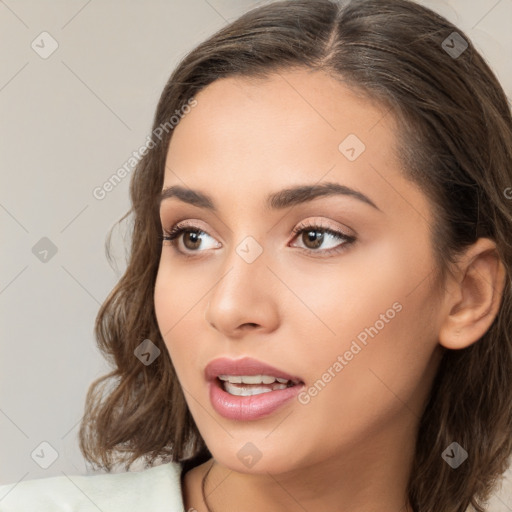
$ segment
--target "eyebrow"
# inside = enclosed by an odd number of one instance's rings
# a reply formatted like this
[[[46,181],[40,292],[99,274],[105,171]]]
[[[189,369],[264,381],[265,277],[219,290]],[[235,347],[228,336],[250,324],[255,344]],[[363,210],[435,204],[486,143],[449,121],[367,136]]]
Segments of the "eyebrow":
[[[266,208],[274,210],[279,210],[283,209],[313,200],[319,197],[339,195],[352,197],[380,211],[381,211],[375,203],[364,194],[347,186],[332,182],[324,182],[326,183],[311,185],[300,185],[285,189],[269,194],[266,199]],[[217,212],[217,208],[213,199],[207,194],[203,192],[176,185],[165,188],[162,191],[159,200],[160,205],[165,200],[171,198],[176,198],[183,202],[202,208]]]

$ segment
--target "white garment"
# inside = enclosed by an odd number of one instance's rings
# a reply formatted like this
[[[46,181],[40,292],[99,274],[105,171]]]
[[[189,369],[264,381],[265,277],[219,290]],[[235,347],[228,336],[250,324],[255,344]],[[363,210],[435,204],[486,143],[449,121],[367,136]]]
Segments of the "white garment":
[[[184,512],[180,479],[182,468],[181,463],[171,462],[137,472],[105,473],[75,476],[58,476],[29,480],[0,486],[0,512]]]

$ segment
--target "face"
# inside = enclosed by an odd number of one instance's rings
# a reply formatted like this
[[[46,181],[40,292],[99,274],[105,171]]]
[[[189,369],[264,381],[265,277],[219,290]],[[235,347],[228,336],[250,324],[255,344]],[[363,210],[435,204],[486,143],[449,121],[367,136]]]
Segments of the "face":
[[[154,294],[157,321],[197,427],[216,461],[239,472],[283,472],[315,465],[364,457],[364,453],[402,443],[417,422],[437,366],[438,298],[434,281],[435,267],[431,237],[432,211],[426,196],[401,173],[396,146],[396,126],[387,109],[357,94],[324,73],[301,70],[277,73],[262,81],[233,78],[218,80],[196,95],[197,103],[174,130],[167,157],[163,190],[176,186],[204,195],[169,193],[160,205],[163,230],[185,229],[164,242]],[[217,375],[285,375],[299,382],[282,390],[278,384],[220,384]],[[208,363],[226,357],[232,366],[211,368],[211,374],[204,375]],[[247,357],[271,366],[274,370],[236,364]]]

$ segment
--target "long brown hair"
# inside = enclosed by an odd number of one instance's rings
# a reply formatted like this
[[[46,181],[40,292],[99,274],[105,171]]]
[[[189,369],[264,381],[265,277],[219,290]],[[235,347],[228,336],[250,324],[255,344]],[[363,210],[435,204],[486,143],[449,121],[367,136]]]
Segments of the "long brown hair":
[[[121,220],[133,215],[132,246],[126,271],[99,311],[95,327],[96,342],[114,370],[91,383],[79,435],[81,452],[92,465],[110,471],[114,465],[124,463],[126,470],[139,458],[149,467],[156,461],[188,461],[189,468],[211,457],[190,413],[156,321],[153,295],[161,249],[161,227],[157,199],[162,188],[167,148],[173,132],[168,120],[206,86],[219,78],[237,76],[264,77],[287,68],[298,67],[324,71],[387,106],[399,123],[399,152],[406,177],[419,185],[432,202],[436,217],[432,238],[442,276],[457,254],[480,237],[493,238],[508,274],[499,313],[487,333],[477,342],[462,350],[445,351],[420,423],[415,456],[407,493],[416,512],[464,512],[470,505],[480,512],[499,478],[506,469],[512,448],[512,250],[510,233],[512,212],[512,118],[506,97],[496,77],[466,35],[442,17],[408,0],[358,0],[336,3],[329,0],[295,0],[272,3],[250,11],[203,42],[181,61],[165,86],[157,107],[152,132],[167,124],[134,171],[130,186],[132,208]],[[455,471],[441,458],[442,452],[455,440],[469,452],[469,458]],[[151,365],[143,365],[133,351],[148,338],[162,351]]]

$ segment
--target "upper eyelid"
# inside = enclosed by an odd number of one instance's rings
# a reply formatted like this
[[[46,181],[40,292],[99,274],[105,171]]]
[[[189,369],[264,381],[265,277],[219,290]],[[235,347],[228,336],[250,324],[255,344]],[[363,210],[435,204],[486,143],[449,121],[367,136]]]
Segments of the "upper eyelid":
[[[319,228],[323,230],[328,230],[338,232],[347,236],[355,236],[354,230],[347,228],[341,228],[329,225],[324,219],[320,220],[306,220],[298,222],[293,228],[292,233],[297,230],[304,229],[311,227]],[[165,228],[166,223],[160,222],[164,231],[168,231],[176,229],[189,229],[203,232],[210,236],[213,236],[208,229],[196,224],[203,222],[198,220],[191,220],[187,219],[177,221],[169,225],[169,228]],[[346,232],[350,230],[353,234]]]
[[[197,219],[185,219],[183,220],[179,220],[169,225],[169,230],[177,228],[195,230],[203,232],[211,236],[210,233],[211,230],[204,227],[203,222]],[[162,227],[164,224],[162,221]]]
[[[168,236],[171,232],[176,231],[180,231],[174,238],[175,241],[181,236],[184,231],[196,231],[202,233],[204,233],[218,241],[218,237],[211,234],[208,229],[204,228],[199,225],[202,222],[196,219],[194,220],[185,219],[187,220],[183,220],[177,221],[171,224],[166,228],[164,223],[162,223],[163,237]]]
[[[311,227],[309,226],[319,227],[336,231],[340,231],[348,236],[357,236],[357,232],[353,229],[334,221],[327,221],[323,216],[311,216],[294,224],[294,229],[298,226]],[[208,234],[210,234],[211,229],[203,227],[205,223],[199,219],[189,218],[179,219],[171,223],[166,223],[161,216],[160,221],[161,227],[168,226],[170,230],[177,226],[201,230]],[[335,222],[334,226],[329,224],[329,222]]]

